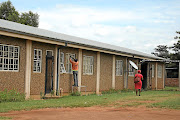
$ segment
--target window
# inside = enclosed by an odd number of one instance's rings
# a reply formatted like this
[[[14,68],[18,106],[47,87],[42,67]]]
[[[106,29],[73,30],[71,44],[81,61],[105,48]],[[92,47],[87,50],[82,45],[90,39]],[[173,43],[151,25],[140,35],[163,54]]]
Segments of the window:
[[[158,65],[158,78],[162,78],[162,66],[160,65]]]
[[[34,60],[33,71],[36,72],[40,73],[41,72],[42,58],[42,50],[38,49],[34,49]]]
[[[154,65],[152,65],[152,77],[154,77]]]
[[[129,62],[129,67],[128,65],[129,69],[129,76],[134,76],[134,70],[131,64]]]
[[[92,75],[93,73],[93,56],[85,56],[84,54],[83,59],[83,74]]]
[[[19,48],[18,46],[8,45],[0,44],[0,71],[18,71],[19,69]]]
[[[60,73],[66,73],[66,72],[64,65],[64,53],[62,52],[60,52]]]
[[[69,59],[71,55],[72,58],[75,58],[75,54],[67,53],[66,54],[66,72],[68,73],[72,73],[72,64],[71,64]]]
[[[122,76],[123,74],[123,61],[121,60],[116,60],[116,76]]]

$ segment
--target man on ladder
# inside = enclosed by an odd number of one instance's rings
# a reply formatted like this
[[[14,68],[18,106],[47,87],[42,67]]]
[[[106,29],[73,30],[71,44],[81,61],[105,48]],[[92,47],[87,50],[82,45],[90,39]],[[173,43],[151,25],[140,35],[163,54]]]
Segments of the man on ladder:
[[[74,79],[74,85],[72,85],[78,87],[78,60],[73,58],[70,56],[70,61],[72,64],[72,68]]]

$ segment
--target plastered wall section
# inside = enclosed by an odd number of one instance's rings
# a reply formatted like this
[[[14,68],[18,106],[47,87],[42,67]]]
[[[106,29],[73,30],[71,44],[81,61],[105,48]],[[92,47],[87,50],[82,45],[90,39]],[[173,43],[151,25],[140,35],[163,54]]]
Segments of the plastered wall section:
[[[74,84],[73,75],[72,73],[62,73],[64,74],[60,73],[59,82],[59,88],[62,88],[64,93],[69,92],[73,91],[72,90],[72,85]],[[67,47],[61,49],[59,49],[61,50],[59,51],[64,53],[64,64],[66,70],[66,53],[76,54],[75,55],[75,57],[78,58],[78,49]]]
[[[46,65],[46,50],[52,50],[53,52],[53,56],[55,53],[55,45],[42,43],[38,42],[32,42],[32,49],[31,60],[32,62],[31,65],[32,63],[31,68],[31,78],[30,93],[32,95],[40,95],[40,92],[44,93],[45,89],[45,81]],[[34,49],[41,49],[42,51],[42,66],[41,71],[42,72],[38,73],[33,72],[33,68],[34,56]],[[52,75],[55,76],[55,73]],[[54,81],[53,82],[54,84]]]
[[[114,56],[116,57],[115,60],[115,68],[116,66],[116,60],[122,60],[123,62],[123,71],[122,75],[118,76],[116,74],[116,67],[115,70],[115,89],[118,90],[120,89],[121,91],[124,87],[123,88],[124,84],[124,70],[126,70],[125,59],[125,57],[119,56]]]
[[[3,36],[1,34],[0,39],[0,44],[11,45],[18,46],[20,47],[19,64],[19,70],[18,72],[8,71],[0,71],[0,90],[4,90],[5,89],[9,90],[14,89],[22,93],[24,93],[25,79],[25,65],[26,53],[25,55],[26,51],[26,40],[15,38]]]
[[[84,54],[86,56],[93,56],[93,73],[92,75],[88,75],[83,73],[83,63],[82,64],[82,72],[81,85],[83,86],[87,86],[86,90],[90,92],[95,92],[96,90],[96,84],[97,70],[97,63],[96,65],[97,61],[97,52],[90,51],[84,50],[82,52],[83,57],[82,55],[82,62],[83,62],[83,58]],[[83,92],[85,88],[82,88],[82,90]]]
[[[100,68],[101,66],[100,71],[100,91],[105,91],[110,89],[111,87],[112,89],[112,69],[113,59],[113,55],[109,54],[101,53],[100,56]]]
[[[134,73],[133,77],[132,75],[131,77],[128,73],[128,89],[135,89],[134,81],[134,77],[137,72],[137,70],[135,70]],[[129,60],[133,61],[137,66],[138,60],[139,59],[134,59],[130,58],[128,59],[128,63],[129,65]]]

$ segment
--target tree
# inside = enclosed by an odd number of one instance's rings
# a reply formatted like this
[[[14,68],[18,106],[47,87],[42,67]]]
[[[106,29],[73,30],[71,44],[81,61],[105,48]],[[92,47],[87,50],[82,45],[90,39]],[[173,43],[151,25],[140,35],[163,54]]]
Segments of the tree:
[[[29,13],[25,13],[27,12],[21,14],[20,21],[22,24],[28,25],[36,27],[38,27],[39,14],[38,16],[37,12],[35,15],[33,12],[29,11]]]
[[[15,22],[19,22],[19,14],[15,9],[11,2],[8,0],[7,2],[3,2],[0,6],[0,18],[3,19]]]
[[[158,45],[156,49],[155,47],[155,52],[152,52],[152,54],[154,54],[156,56],[165,58],[169,58],[169,53],[167,45]]]
[[[32,11],[21,13],[18,12],[12,4],[11,1],[8,0],[7,2],[4,2],[0,4],[0,19],[8,20],[11,21],[27,25],[31,26],[38,27],[39,23],[39,15],[37,13],[33,13]]]
[[[177,43],[174,43],[172,47],[169,48],[172,49],[174,52],[173,56],[172,54],[173,59],[178,60],[180,60],[180,37],[179,36],[175,36],[177,37],[174,37],[174,39],[179,39]],[[175,32],[178,34],[180,34],[180,32],[178,31]]]

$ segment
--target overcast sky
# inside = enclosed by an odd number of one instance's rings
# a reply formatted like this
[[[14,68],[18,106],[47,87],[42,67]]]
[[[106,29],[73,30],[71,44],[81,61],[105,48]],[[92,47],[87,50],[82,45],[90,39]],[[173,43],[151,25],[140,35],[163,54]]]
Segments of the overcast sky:
[[[27,0],[11,0],[12,3],[19,12],[26,12],[30,10],[39,14],[40,15],[39,24],[39,28],[50,30],[56,32],[62,33],[79,37],[102,42],[132,49],[147,53],[151,53],[156,46],[160,44],[170,46],[178,40],[174,40],[175,32],[180,30],[180,0]],[[8,0],[0,0],[1,3]]]

